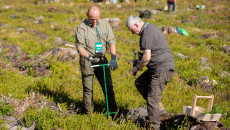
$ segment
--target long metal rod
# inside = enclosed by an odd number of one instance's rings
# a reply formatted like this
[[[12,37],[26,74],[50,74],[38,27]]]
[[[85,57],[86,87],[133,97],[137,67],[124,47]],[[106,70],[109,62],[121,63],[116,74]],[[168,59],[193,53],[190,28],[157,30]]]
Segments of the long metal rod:
[[[106,79],[105,70],[105,66],[103,66],[104,79],[105,89],[106,98],[107,110],[107,119],[109,116],[109,112],[108,99],[107,92]]]

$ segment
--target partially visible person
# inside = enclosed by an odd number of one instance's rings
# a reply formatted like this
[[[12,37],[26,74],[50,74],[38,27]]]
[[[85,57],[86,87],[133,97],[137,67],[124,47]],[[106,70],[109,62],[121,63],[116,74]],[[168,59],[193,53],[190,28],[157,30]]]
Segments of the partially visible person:
[[[110,25],[107,21],[100,19],[100,15],[101,13],[99,7],[93,6],[88,9],[87,18],[77,27],[75,36],[76,40],[76,46],[78,51],[80,55],[80,66],[82,78],[83,90],[83,96],[85,111],[85,113],[89,113],[93,106],[93,80],[95,75],[99,82],[102,88],[104,94],[105,96],[105,85],[104,81],[103,66],[94,68],[90,66],[101,64],[108,64],[108,61],[104,54],[109,50],[111,54],[111,59],[109,63],[111,68],[105,65],[105,70],[107,90],[109,110],[112,112],[116,112],[118,110],[117,105],[115,100],[115,96],[113,88],[111,74],[110,69],[115,70],[118,68],[116,58],[116,43],[115,38]]]
[[[154,25],[146,22],[143,22],[141,18],[134,15],[132,15],[127,18],[126,27],[134,34],[140,35],[140,40],[139,44],[140,48],[143,52],[143,55],[140,62],[137,66],[133,67],[132,74],[135,76],[137,72],[143,68],[143,67],[147,66],[148,69],[137,78],[135,82],[135,85],[142,96],[147,102],[147,110],[148,114],[146,123],[152,128],[159,130],[160,128],[160,114],[159,110],[162,106],[161,101],[161,96],[167,84],[171,79],[174,73],[174,60],[172,57],[170,49],[167,42],[166,38],[160,29]]]
[[[169,14],[172,8],[172,13],[176,13],[177,12],[176,7],[176,0],[167,0],[168,10],[168,12]]]
[[[134,1],[137,2],[137,0]],[[147,0],[148,2],[150,1],[148,0]]]
[[[117,0],[110,0],[111,3],[116,4],[117,2]]]
[[[43,4],[48,3],[50,3],[50,0],[43,0]]]
[[[129,0],[123,0],[124,3],[130,3]]]

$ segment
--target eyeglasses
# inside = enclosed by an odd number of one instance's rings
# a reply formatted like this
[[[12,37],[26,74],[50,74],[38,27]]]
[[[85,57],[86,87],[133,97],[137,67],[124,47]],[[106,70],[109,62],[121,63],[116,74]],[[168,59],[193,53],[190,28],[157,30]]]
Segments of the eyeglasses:
[[[134,30],[132,28],[128,28],[128,30],[132,32]]]

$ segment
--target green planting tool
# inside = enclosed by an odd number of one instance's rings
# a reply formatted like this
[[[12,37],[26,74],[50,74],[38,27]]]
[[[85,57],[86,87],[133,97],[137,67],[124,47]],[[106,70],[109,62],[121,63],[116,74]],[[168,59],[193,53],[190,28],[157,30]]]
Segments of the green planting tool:
[[[106,79],[105,70],[105,66],[109,66],[111,64],[101,64],[99,65],[94,65],[90,66],[93,68],[94,67],[99,67],[103,66],[104,82],[105,86],[106,103],[107,107],[107,115],[106,113],[107,117],[108,118],[110,114],[114,114],[117,112],[110,112],[112,113],[109,112],[108,99],[107,92]]]

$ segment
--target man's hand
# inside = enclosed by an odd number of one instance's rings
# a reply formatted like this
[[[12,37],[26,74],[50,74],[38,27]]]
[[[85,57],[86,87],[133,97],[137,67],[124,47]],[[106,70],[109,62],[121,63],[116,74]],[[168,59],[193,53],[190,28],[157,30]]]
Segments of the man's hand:
[[[92,56],[88,56],[87,59],[87,60],[92,62],[93,63],[99,62],[100,60],[100,58],[93,58]]]
[[[110,69],[114,71],[117,69],[118,69],[116,58],[116,56],[115,55],[111,55],[111,61],[109,62],[110,66]]]
[[[133,66],[132,75],[135,76],[136,76],[137,72],[141,69],[137,69],[139,68],[136,66],[134,68]]]

